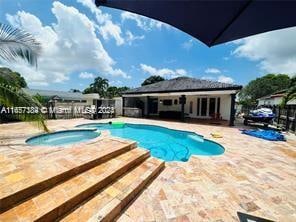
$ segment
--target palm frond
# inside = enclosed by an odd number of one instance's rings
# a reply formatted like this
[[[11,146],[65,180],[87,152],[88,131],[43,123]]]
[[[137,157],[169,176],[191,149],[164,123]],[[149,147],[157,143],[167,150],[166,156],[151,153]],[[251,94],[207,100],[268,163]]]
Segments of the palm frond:
[[[29,33],[25,31],[21,30],[5,24],[0,23],[0,58],[1,58],[7,61],[15,61],[19,58],[26,60],[29,64],[37,66],[37,58],[41,51],[41,47],[40,43],[36,41],[34,37]]]
[[[41,104],[36,100],[26,93],[20,89],[6,84],[0,83],[0,104],[1,104],[7,107],[41,107]],[[49,131],[46,125],[45,120],[41,112],[32,114],[26,113],[19,114],[17,117],[21,120],[24,121],[29,121],[33,123],[37,123],[38,127],[42,127],[44,131],[48,132]]]

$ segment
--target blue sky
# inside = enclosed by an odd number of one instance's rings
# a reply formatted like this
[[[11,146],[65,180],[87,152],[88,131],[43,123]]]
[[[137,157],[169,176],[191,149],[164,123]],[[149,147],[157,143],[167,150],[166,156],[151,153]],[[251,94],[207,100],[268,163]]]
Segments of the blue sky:
[[[287,73],[292,75],[296,69],[295,42],[296,32],[295,28],[272,32],[209,48],[202,43],[183,32],[165,24],[140,16],[122,11],[103,7],[98,9],[93,5],[92,0],[51,1],[45,0],[28,0],[24,1],[0,0],[0,21],[25,30],[33,34],[42,45],[43,49],[38,64],[37,70],[20,61],[17,63],[9,64],[2,62],[1,66],[7,66],[23,74],[31,88],[36,88],[60,90],[68,90],[72,88],[83,89],[87,87],[97,75],[109,79],[111,85],[135,87],[140,85],[143,80],[153,74],[160,75],[166,78],[172,78],[184,75],[188,76],[244,85],[253,79],[267,73]]]

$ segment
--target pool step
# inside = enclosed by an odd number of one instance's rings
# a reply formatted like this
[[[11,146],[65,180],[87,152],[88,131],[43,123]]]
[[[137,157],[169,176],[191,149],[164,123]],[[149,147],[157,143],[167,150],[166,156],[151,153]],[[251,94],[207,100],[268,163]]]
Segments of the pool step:
[[[164,169],[164,162],[154,158],[150,157],[138,166],[131,171],[120,178],[100,192],[96,194],[86,202],[82,204],[72,212],[67,215],[61,219],[62,222],[66,222],[95,221],[113,221],[125,208],[145,187],[150,182]]]
[[[20,166],[15,173],[6,176],[12,178],[21,175],[26,175],[24,181],[18,181],[1,187],[0,194],[0,213],[7,209],[8,209],[30,197],[36,195],[44,190],[52,188],[57,184],[67,180],[72,177],[92,168],[119,155],[129,151],[136,147],[136,143],[119,141],[111,139],[108,139],[100,142],[89,144],[83,144],[83,147],[71,148],[62,152],[55,152],[47,156],[39,158],[29,159],[25,166]],[[33,169],[35,173],[28,173],[29,169]],[[40,167],[37,172],[36,171],[36,166]]]
[[[145,161],[150,155],[148,151],[136,148],[124,153],[88,170],[77,175],[47,190],[4,212],[0,216],[0,221],[53,221],[70,211],[102,189],[124,174]]]

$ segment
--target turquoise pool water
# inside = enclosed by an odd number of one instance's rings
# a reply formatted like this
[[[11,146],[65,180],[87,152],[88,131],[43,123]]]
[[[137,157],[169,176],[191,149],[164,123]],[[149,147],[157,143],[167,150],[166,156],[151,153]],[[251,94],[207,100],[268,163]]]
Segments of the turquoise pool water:
[[[40,145],[51,146],[66,145],[75,143],[79,142],[83,142],[97,137],[101,134],[95,131],[97,130],[93,130],[89,129],[91,130],[74,130],[60,131],[52,133],[44,134],[30,138],[25,142],[31,145]]]
[[[191,155],[201,155],[208,156],[219,155],[224,153],[224,148],[220,145],[212,141],[204,139],[203,137],[194,133],[185,131],[174,130],[162,127],[149,125],[137,124],[125,124],[124,127],[113,126],[113,125],[107,123],[105,124],[87,124],[78,126],[76,127],[89,128],[95,128],[99,130],[109,130],[113,136],[124,138],[132,140],[137,141],[139,146],[144,148],[150,150],[152,156],[167,161],[188,161]]]

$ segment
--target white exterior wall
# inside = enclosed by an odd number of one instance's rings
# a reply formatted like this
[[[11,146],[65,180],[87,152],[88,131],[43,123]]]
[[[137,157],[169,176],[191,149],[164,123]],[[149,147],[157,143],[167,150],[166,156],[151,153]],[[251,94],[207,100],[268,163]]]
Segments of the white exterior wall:
[[[181,96],[168,96],[164,97],[159,97],[158,100],[158,112],[163,111],[181,111],[181,105],[179,103],[179,97]],[[172,105],[168,106],[167,105],[163,105],[163,103],[160,103],[160,100],[166,100],[168,99],[172,100]],[[176,98],[178,102],[175,106],[174,101]]]
[[[221,95],[220,92],[212,93],[214,92],[204,92],[204,94],[196,95],[186,95],[185,113],[189,115],[189,117],[193,118],[208,119],[212,118],[209,114],[209,99],[212,98],[216,98],[216,105],[215,107],[217,112],[217,98],[220,98],[220,109],[219,113],[223,120],[230,120],[231,102],[231,94],[229,93],[236,93],[236,91],[227,92],[227,94],[226,95],[226,91],[221,91]],[[180,93],[177,95],[159,95],[158,97],[154,94],[152,95],[148,95],[150,94],[140,96],[136,95],[127,95],[127,98],[135,98],[139,99],[144,102],[145,106],[145,110],[143,110],[144,115],[146,115],[148,106],[147,96],[150,96],[152,98],[158,98],[158,108],[158,112],[163,111],[177,111],[181,112],[181,104],[179,104],[179,99],[181,95]],[[199,98],[207,98],[207,115],[205,116],[200,116],[202,115],[197,116],[197,99]],[[168,106],[160,102],[160,100],[165,100],[167,99],[171,99],[172,101],[172,105]],[[190,109],[190,104],[191,100],[193,102],[192,113],[189,113]],[[176,100],[177,98],[178,104],[174,104],[174,103],[175,98]],[[199,112],[201,115],[201,105],[200,108],[200,112]]]
[[[231,101],[231,95],[213,95],[209,96],[186,96],[185,114],[186,113],[188,113],[190,118],[211,118],[209,115],[209,99],[212,98],[216,98],[216,111],[217,109],[217,98],[220,97],[220,112],[219,112],[223,120],[228,120],[230,119]],[[207,115],[205,116],[197,116],[197,99],[199,98],[207,98]],[[190,109],[190,101],[194,102],[193,103],[193,110],[192,114],[189,113]],[[200,111],[199,113],[201,113],[201,110]],[[201,109],[201,105],[200,108]]]
[[[277,105],[281,104],[283,97],[274,97],[270,98],[258,99],[258,106],[265,105],[271,105],[269,106]]]

